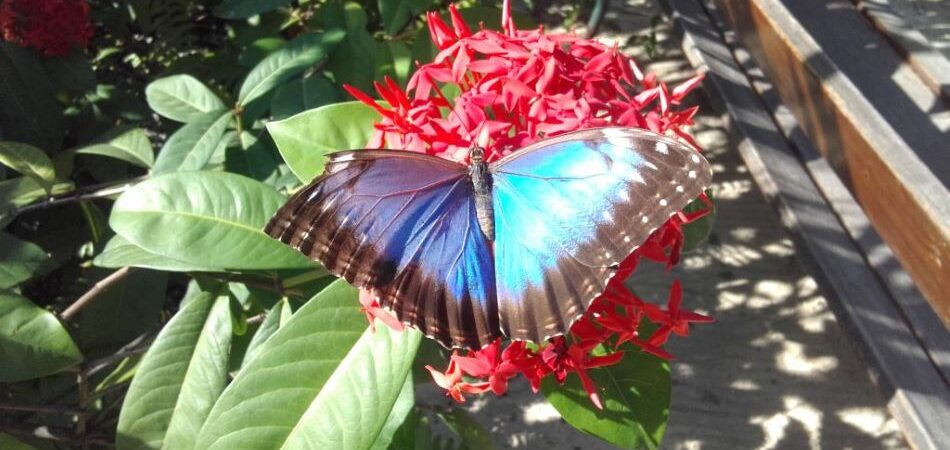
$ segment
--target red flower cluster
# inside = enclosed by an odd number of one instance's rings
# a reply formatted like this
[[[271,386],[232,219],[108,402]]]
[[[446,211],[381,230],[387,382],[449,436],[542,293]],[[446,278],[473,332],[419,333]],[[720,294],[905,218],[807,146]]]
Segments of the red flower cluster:
[[[3,0],[0,4],[0,34],[4,39],[23,47],[31,47],[43,52],[46,56],[63,56],[75,47],[85,48],[93,34],[93,29],[88,19],[90,8],[86,0]]]
[[[653,74],[644,75],[631,59],[614,47],[568,34],[546,34],[543,29],[525,31],[514,28],[508,0],[504,3],[501,32],[485,29],[473,32],[450,5],[451,28],[434,12],[427,14],[430,36],[440,51],[433,62],[419,66],[404,91],[390,79],[374,85],[385,106],[353,87],[344,86],[353,96],[377,110],[381,116],[368,147],[413,150],[464,162],[476,140],[485,150],[488,162],[537,140],[580,129],[609,125],[646,128],[658,133],[673,133],[698,149],[696,142],[682,129],[691,123],[697,108],[675,109],[703,77],[697,76],[671,90]],[[464,395],[492,391],[499,395],[506,393],[508,380],[520,374],[528,380],[536,393],[542,378],[552,374],[562,384],[569,373],[576,373],[596,407],[602,407],[596,387],[586,370],[618,363],[625,353],[616,349],[628,342],[649,353],[668,359],[673,357],[662,348],[671,333],[687,335],[689,322],[711,322],[712,318],[680,309],[682,291],[679,282],[674,283],[666,309],[641,301],[624,285],[642,257],[667,264],[668,269],[678,263],[684,239],[681,227],[712,210],[707,198],[707,209],[696,213],[675,215],[620,265],[619,272],[581,318],[572,325],[569,335],[556,337],[537,347],[516,340],[502,350],[501,340],[464,355],[454,351],[445,373],[427,366],[435,381],[456,401],[464,401]],[[390,324],[397,321],[367,297],[363,307],[367,314]],[[645,337],[638,334],[645,319],[656,325],[654,332]],[[481,381],[466,382],[465,375]],[[449,92],[458,92],[453,100]]]

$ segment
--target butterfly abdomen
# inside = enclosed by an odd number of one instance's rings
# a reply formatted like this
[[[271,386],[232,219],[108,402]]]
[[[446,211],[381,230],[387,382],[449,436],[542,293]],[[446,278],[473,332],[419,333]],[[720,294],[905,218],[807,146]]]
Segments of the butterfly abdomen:
[[[477,147],[472,150],[471,161],[470,175],[473,185],[473,189],[477,219],[482,232],[488,240],[493,241],[495,237],[494,230],[494,217],[491,191],[492,187],[491,178],[486,164],[483,157],[483,150]]]

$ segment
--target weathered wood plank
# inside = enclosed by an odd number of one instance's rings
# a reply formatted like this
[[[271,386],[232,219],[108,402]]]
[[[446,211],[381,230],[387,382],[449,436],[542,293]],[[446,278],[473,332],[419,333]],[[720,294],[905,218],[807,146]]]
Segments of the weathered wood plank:
[[[933,47],[924,35],[917,30],[889,5],[887,0],[854,0],[856,5],[867,17],[875,27],[883,33],[902,54],[921,79],[932,91],[941,95],[945,101],[950,101],[950,62]]]
[[[668,6],[682,32],[687,54],[700,69],[707,72],[708,85],[721,97],[736,130],[742,137],[739,151],[760,187],[780,213],[784,224],[790,228],[803,257],[837,311],[842,323],[849,325],[872,363],[875,378],[890,400],[888,406],[902,427],[909,442],[917,449],[936,449],[950,440],[950,389],[905,321],[879,278],[867,265],[860,250],[851,239],[799,160],[794,150],[781,132],[719,35],[717,30],[697,0],[668,0]]]
[[[877,274],[906,319],[907,323],[938,370],[945,382],[950,382],[950,330],[945,326],[906,272],[900,265],[892,251],[883,241],[854,197],[828,163],[810,141],[790,110],[782,101],[771,82],[757,66],[749,53],[739,44],[734,32],[726,27],[720,13],[706,0],[707,12],[730,48],[740,68],[747,74],[751,86],[758,94],[781,131],[792,144],[805,168],[851,238],[862,252],[867,263]]]
[[[950,170],[936,170],[950,162],[947,151],[916,153],[826,55],[821,47],[778,0],[723,1],[719,4],[731,28],[736,30],[742,42],[773,82],[783,101],[787,104],[808,136],[850,188],[878,231],[897,256],[944,322],[950,325],[950,199],[950,192],[936,174],[950,178]],[[946,139],[940,139],[933,144],[946,143]],[[866,70],[874,70],[874,65],[868,65]]]

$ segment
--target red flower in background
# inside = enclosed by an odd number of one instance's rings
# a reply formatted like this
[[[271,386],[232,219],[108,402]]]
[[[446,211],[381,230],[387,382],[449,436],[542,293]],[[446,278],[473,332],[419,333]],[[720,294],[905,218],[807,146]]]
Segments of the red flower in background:
[[[4,0],[0,5],[0,34],[4,39],[23,47],[31,47],[43,52],[46,56],[63,56],[76,47],[85,48],[93,34],[93,29],[88,19],[90,7],[85,0]]]
[[[400,148],[465,162],[475,141],[486,150],[486,159],[490,162],[537,140],[581,129],[610,125],[646,128],[661,134],[673,134],[698,149],[697,144],[683,128],[691,124],[697,108],[677,109],[684,97],[702,81],[701,74],[671,89],[652,74],[644,75],[634,62],[616,47],[568,34],[548,34],[541,30],[519,30],[512,24],[509,1],[504,1],[501,32],[482,28],[474,33],[454,7],[450,6],[451,27],[434,12],[426,13],[431,38],[440,51],[433,61],[419,66],[404,90],[390,79],[374,85],[385,106],[352,86],[343,86],[354,97],[372,107],[382,116],[368,145],[373,148]],[[712,321],[704,315],[680,310],[681,291],[677,282],[666,309],[641,301],[623,283],[633,273],[641,256],[672,266],[678,263],[684,239],[681,227],[711,211],[711,203],[705,211],[675,215],[621,264],[616,275],[580,320],[573,324],[568,336],[558,336],[536,347],[516,340],[502,350],[501,340],[464,355],[454,352],[445,373],[427,366],[436,382],[456,401],[464,401],[464,395],[492,391],[499,395],[506,393],[509,380],[520,373],[537,393],[542,379],[552,374],[561,384],[574,372],[596,407],[603,408],[597,389],[587,370],[619,363],[625,353],[616,349],[627,342],[661,358],[672,358],[662,347],[670,333],[686,335],[689,322]],[[637,331],[648,320],[659,327],[649,339],[642,338]],[[392,313],[370,303],[363,306],[369,315],[379,318]],[[445,86],[453,86],[458,95],[452,100],[446,94]],[[470,384],[462,378],[466,376],[485,381]],[[398,322],[391,316],[386,322]]]

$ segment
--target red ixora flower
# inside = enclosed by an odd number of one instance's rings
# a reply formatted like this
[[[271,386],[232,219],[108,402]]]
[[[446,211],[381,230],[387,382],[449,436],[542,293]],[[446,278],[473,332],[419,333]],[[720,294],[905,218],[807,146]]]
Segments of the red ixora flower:
[[[440,51],[432,62],[419,65],[404,90],[390,78],[374,85],[385,106],[371,96],[351,86],[343,86],[353,97],[374,108],[380,115],[368,148],[397,148],[429,154],[465,163],[474,142],[486,149],[486,159],[490,162],[537,140],[580,129],[610,125],[646,128],[655,132],[677,136],[698,150],[698,145],[683,128],[691,124],[697,108],[680,108],[683,98],[703,80],[700,74],[671,89],[652,74],[643,74],[635,62],[613,46],[567,34],[547,34],[543,29],[517,30],[511,19],[509,0],[504,1],[501,32],[482,28],[473,32],[453,5],[449,7],[451,27],[435,12],[426,13],[431,38]],[[455,350],[444,373],[427,365],[434,379],[455,401],[464,401],[466,394],[479,394],[490,391],[503,396],[511,379],[522,374],[537,393],[543,378],[553,375],[560,384],[574,373],[596,407],[603,408],[598,389],[588,371],[618,363],[631,346],[669,360],[672,356],[661,348],[671,333],[686,336],[689,322],[708,322],[712,318],[680,309],[681,289],[676,281],[666,309],[640,300],[624,283],[634,271],[641,256],[671,266],[677,265],[684,240],[682,226],[710,213],[712,206],[706,197],[706,210],[674,216],[621,264],[605,291],[592,303],[583,317],[572,325],[570,333],[533,346],[517,340],[504,346],[500,340],[463,355]],[[401,328],[402,324],[364,292],[361,297],[367,317]],[[652,322],[657,330],[647,339],[638,332],[645,322]],[[447,86],[458,95],[450,101]]]
[[[63,56],[76,47],[85,48],[93,34],[93,29],[88,19],[90,7],[85,0],[5,0],[0,3],[0,35],[6,40],[23,47],[31,47],[43,52],[47,56]]]

